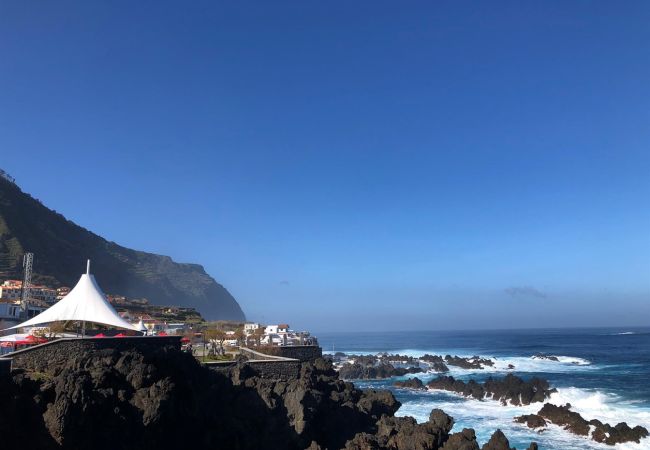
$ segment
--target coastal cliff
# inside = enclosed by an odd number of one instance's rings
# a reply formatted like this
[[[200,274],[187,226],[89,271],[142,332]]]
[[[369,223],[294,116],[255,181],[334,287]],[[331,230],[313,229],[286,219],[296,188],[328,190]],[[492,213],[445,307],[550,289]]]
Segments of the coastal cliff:
[[[172,346],[162,346],[148,350],[140,348],[124,349],[106,348],[73,352],[66,361],[46,362],[37,370],[16,370],[0,379],[0,434],[8,447],[51,449],[170,449],[199,447],[212,449],[367,450],[372,449],[467,450],[480,448],[472,429],[453,431],[454,419],[435,408],[426,422],[420,423],[409,417],[394,417],[400,404],[389,391],[357,389],[352,383],[340,380],[331,363],[321,359],[303,364],[299,376],[282,379],[261,378],[250,366],[242,364],[225,373],[201,366],[193,357]],[[509,449],[508,439],[497,431],[483,449],[502,450]]]
[[[68,220],[62,215],[46,207],[8,179],[0,177],[0,278],[22,278],[22,257],[25,252],[35,253],[34,282],[54,286],[74,286],[85,266],[86,259],[92,259],[93,272],[99,275],[100,284],[105,292],[135,298],[146,298],[154,304],[194,307],[207,319],[234,320],[245,320],[244,313],[235,299],[226,289],[207,274],[202,266],[195,264],[185,264],[174,262],[170,257],[130,249],[109,241]]]

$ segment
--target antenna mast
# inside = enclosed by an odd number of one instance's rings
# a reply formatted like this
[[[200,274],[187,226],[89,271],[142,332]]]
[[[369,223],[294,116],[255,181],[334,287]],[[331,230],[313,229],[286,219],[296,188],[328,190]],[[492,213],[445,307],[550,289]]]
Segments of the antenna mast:
[[[21,307],[21,311],[24,317],[24,318],[28,318],[28,309],[29,303],[31,282],[33,261],[33,253],[29,252],[24,254],[23,261],[24,277],[22,286]]]

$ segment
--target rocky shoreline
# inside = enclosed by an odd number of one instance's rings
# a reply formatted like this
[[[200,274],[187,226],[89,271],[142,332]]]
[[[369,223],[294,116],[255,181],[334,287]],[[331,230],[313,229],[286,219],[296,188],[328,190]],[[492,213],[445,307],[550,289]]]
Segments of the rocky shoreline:
[[[494,379],[490,378],[481,384],[473,380],[467,382],[457,380],[450,376],[440,376],[425,384],[417,377],[395,381],[392,385],[399,388],[419,390],[436,389],[454,392],[478,400],[490,399],[499,401],[503,405],[520,406],[538,402],[545,402],[556,389],[550,387],[548,381],[537,378],[533,378],[527,381],[508,373],[503,379]],[[578,413],[571,410],[571,405],[558,406],[546,402],[543,407],[535,414],[522,415],[515,418],[515,422],[523,424],[540,432],[545,431],[549,423],[557,425],[576,435],[589,437],[596,442],[611,445],[629,442],[639,443],[641,439],[649,436],[648,430],[641,426],[630,427],[625,421],[613,426],[595,419],[587,420]]]
[[[548,381],[536,377],[526,380],[508,373],[505,377],[498,379],[490,378],[481,384],[473,380],[466,382],[455,379],[450,376],[443,376],[432,380],[426,385],[430,389],[437,389],[455,392],[460,394],[480,400],[487,398],[499,401],[504,405],[510,404],[515,406],[526,405],[537,402],[542,402],[551,396],[551,394],[558,391],[550,387]]]
[[[352,383],[341,380],[329,361],[321,360],[303,364],[299,376],[286,379],[271,379],[260,376],[243,362],[224,373],[201,366],[194,358],[173,348],[162,347],[152,351],[103,349],[72,354],[65,363],[50,364],[39,372],[18,370],[0,379],[0,431],[5,445],[11,447],[48,449],[154,449],[203,448],[236,450],[240,449],[353,450],[385,449],[398,450],[480,450],[473,430],[467,429],[452,433],[454,419],[440,410],[433,410],[427,422],[419,424],[411,417],[394,417],[400,404],[388,390],[359,390]],[[496,431],[483,450],[506,450],[511,447],[501,431]],[[530,450],[538,447],[531,443]]]
[[[336,366],[342,379],[350,380],[361,379],[382,379],[430,371],[441,373],[449,372],[449,365],[469,370],[482,370],[486,367],[493,367],[495,363],[491,359],[478,356],[468,357],[463,357],[448,355],[443,356],[427,354],[417,358],[403,355],[382,353],[375,355],[350,355],[342,353],[337,353],[328,357]],[[513,365],[508,369],[514,369]]]
[[[418,377],[395,381],[393,387],[420,390],[442,390],[456,393],[466,397],[481,400],[489,399],[498,401],[503,405],[521,406],[544,401],[557,391],[549,385],[548,381],[536,377],[526,380],[508,373],[504,378],[490,378],[483,383],[479,383],[472,379],[467,382],[456,379],[451,376],[440,376],[424,384]]]
[[[571,405],[558,406],[547,403],[535,414],[525,415],[514,418],[516,422],[525,424],[529,427],[541,431],[545,429],[548,423],[553,423],[576,435],[586,436],[597,442],[612,445],[629,442],[634,442],[639,443],[642,438],[648,437],[649,434],[647,429],[641,426],[630,427],[626,422],[622,422],[614,426],[607,424],[595,419],[589,421],[584,418],[578,413],[571,410]]]

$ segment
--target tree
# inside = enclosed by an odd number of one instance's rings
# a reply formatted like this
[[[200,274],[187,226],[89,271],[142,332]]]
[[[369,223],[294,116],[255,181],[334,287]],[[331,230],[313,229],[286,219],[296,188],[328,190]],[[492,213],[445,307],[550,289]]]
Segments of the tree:
[[[208,329],[204,332],[206,337],[210,342],[214,342],[218,343],[221,355],[225,353],[223,345],[224,341],[227,339],[227,335],[224,330],[218,329]]]
[[[48,332],[48,338],[51,339],[63,334],[65,331],[67,322],[63,322],[59,321],[61,322],[55,322],[50,324]]]
[[[237,342],[240,346],[244,343],[245,343],[247,335],[245,333],[243,328],[239,328],[237,329],[236,329],[233,336],[236,340]]]
[[[65,332],[65,328],[66,322],[53,322],[46,328],[40,328],[33,331],[33,336],[43,338],[52,339]]]
[[[261,339],[263,338],[265,334],[265,330],[264,328],[260,326],[253,331],[253,336],[255,340],[257,346],[261,346]]]

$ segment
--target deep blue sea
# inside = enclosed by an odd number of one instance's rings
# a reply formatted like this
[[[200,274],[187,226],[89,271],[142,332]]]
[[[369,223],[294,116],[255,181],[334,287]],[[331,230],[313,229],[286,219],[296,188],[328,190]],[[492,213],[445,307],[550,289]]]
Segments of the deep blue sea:
[[[569,403],[588,420],[595,418],[613,425],[625,420],[630,426],[641,425],[650,430],[650,328],[512,330],[504,331],[444,331],[349,333],[320,333],[318,337],[325,353],[338,351],[353,354],[367,354],[385,352],[419,356],[425,353],[491,357],[496,360],[495,367],[478,370],[465,370],[450,366],[450,375],[464,380],[473,379],[481,381],[490,376],[496,377],[512,372],[524,378],[538,376],[546,379],[559,390],[549,401],[555,404]],[[397,415],[408,415],[425,422],[432,408],[440,408],[455,418],[454,432],[466,427],[474,428],[482,445],[498,427],[510,438],[511,445],[523,450],[532,441],[536,441],[542,449],[650,449],[650,437],[637,444],[625,444],[614,447],[596,443],[553,426],[540,434],[512,421],[515,416],[536,412],[542,407],[540,403],[522,407],[504,406],[493,400],[481,401],[466,399],[454,394],[437,391],[411,391],[392,387],[393,379],[378,381],[355,381],[356,386],[391,389],[402,405]],[[532,359],[532,355],[540,353],[557,356],[559,361]],[[417,374],[425,382],[438,374]],[[508,363],[516,366],[514,371],[507,371]]]

